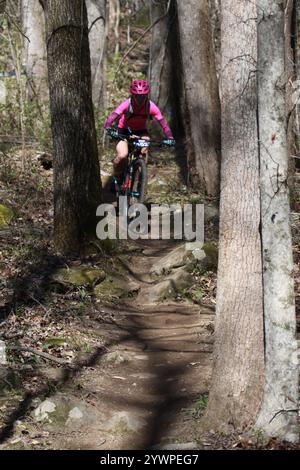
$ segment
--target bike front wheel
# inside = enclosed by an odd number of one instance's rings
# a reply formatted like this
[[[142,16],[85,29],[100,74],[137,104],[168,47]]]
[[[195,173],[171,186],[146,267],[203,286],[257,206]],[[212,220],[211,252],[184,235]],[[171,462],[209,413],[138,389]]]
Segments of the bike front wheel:
[[[147,171],[147,167],[146,163],[144,159],[140,158],[135,162],[134,171],[133,184],[132,188],[130,204],[136,203],[137,202],[142,204],[145,200],[147,189],[147,178],[148,180]]]

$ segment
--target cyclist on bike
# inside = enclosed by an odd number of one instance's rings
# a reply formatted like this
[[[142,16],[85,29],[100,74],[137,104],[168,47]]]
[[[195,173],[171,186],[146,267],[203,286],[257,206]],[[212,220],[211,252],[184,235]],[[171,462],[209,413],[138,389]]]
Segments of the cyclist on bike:
[[[157,105],[149,100],[150,87],[147,81],[143,80],[133,80],[130,87],[131,97],[127,99],[117,107],[111,115],[107,119],[104,126],[106,130],[109,130],[114,122],[119,118],[117,131],[119,136],[125,138],[139,137],[149,141],[149,134],[147,128],[147,122],[150,117],[154,118],[159,122],[166,137],[165,144],[172,146],[175,142],[171,130]],[[117,155],[114,161],[114,175],[117,179],[123,173],[128,153],[128,144],[127,140],[120,140],[116,146]],[[142,149],[142,153],[146,153],[148,149]]]

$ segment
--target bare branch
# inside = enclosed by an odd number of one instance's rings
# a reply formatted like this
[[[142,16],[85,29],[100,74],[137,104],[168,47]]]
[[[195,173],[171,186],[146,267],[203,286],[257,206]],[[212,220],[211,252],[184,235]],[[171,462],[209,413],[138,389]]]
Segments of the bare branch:
[[[17,23],[11,15],[10,15],[6,10],[5,15],[7,18],[8,23],[12,23],[16,28],[21,35],[29,42],[30,42],[30,40],[21,29]]]
[[[43,358],[57,363],[61,365],[68,366],[70,366],[70,363],[62,359],[56,357],[47,353],[42,352],[33,348],[20,346],[7,346],[8,351],[9,350],[20,351],[28,352],[35,355],[39,356]]]
[[[95,20],[94,20],[89,28],[88,32],[89,30],[89,34],[92,28],[95,24],[97,22],[101,19],[103,20],[104,26],[106,22],[104,17],[102,16],[97,17]]]
[[[285,409],[281,410],[276,413],[275,414],[269,422],[269,425],[279,414],[284,413],[288,413],[292,412],[296,413],[297,411],[297,414],[299,410],[297,409],[292,409],[284,410]]]
[[[47,39],[47,49],[49,44],[49,43],[54,35],[59,31],[66,28],[71,28],[80,29],[82,32],[84,29],[82,25],[78,25],[70,23],[68,24],[62,25],[58,27],[52,31],[51,31],[50,35]]]

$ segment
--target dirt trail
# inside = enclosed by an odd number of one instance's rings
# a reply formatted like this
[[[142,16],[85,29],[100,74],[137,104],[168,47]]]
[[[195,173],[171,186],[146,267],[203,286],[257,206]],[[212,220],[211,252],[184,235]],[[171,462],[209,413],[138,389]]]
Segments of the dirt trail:
[[[150,274],[151,268],[174,248],[170,242],[143,241],[143,250],[138,255],[134,254],[128,262],[127,281],[134,280],[140,290],[136,298],[119,305],[102,307],[98,317],[86,321],[85,328],[99,336],[99,342],[106,347],[100,348],[87,363],[76,372],[69,373],[59,368],[47,369],[48,377],[56,380],[56,386],[46,396],[33,400],[30,412],[24,420],[16,423],[14,435],[5,443],[9,447],[18,444],[18,436],[22,436],[23,445],[27,435],[29,448],[68,449],[145,449],[176,443],[189,443],[190,447],[197,448],[196,438],[197,419],[192,415],[198,411],[195,402],[208,391],[211,369],[212,327],[214,317],[211,309],[185,303],[163,302],[156,304],[147,304],[149,286],[155,289],[164,277],[156,278]]]

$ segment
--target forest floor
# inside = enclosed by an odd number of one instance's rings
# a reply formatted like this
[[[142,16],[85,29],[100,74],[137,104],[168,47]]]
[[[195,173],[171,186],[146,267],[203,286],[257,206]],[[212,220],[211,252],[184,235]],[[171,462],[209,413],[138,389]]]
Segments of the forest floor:
[[[199,434],[199,423],[207,403],[211,375],[216,282],[218,211],[215,203],[189,191],[184,184],[180,162],[167,153],[149,163],[148,203],[205,202],[205,249],[199,260],[185,250],[185,243],[166,240],[148,240],[93,243],[85,256],[79,259],[64,259],[55,253],[52,244],[52,169],[45,170],[38,159],[38,150],[29,149],[26,154],[27,170],[22,172],[20,152],[12,151],[3,156],[0,179],[1,204],[11,209],[2,219],[0,226],[0,258],[1,280],[0,309],[0,339],[5,341],[8,354],[8,367],[0,369],[0,449],[127,449],[172,448],[186,449],[243,448],[294,448],[278,442],[265,442],[263,436],[219,436],[212,431],[204,437]],[[295,213],[293,217],[297,300],[299,307],[299,217]],[[108,153],[102,164],[102,179],[105,187],[109,182],[112,156]],[[112,193],[104,191],[106,200],[112,199]]]
[[[55,252],[52,242],[53,212],[52,169],[47,167],[47,157],[44,153],[45,145],[36,145],[25,150],[23,170],[21,153],[18,147],[0,146],[0,341],[5,341],[8,365],[0,367],[0,449],[147,449],[151,448],[186,449],[292,449],[297,447],[274,441],[267,442],[262,434],[222,436],[212,430],[205,436],[200,435],[200,423],[206,407],[211,379],[218,236],[218,214],[217,203],[189,190],[185,185],[185,169],[180,158],[167,152],[150,161],[148,203],[205,203],[205,250],[198,259],[187,253],[184,242],[161,240],[124,241],[101,243],[95,239],[85,255],[77,259],[61,257]],[[149,37],[143,36],[117,73],[120,56],[110,53],[108,64],[108,113],[126,97],[130,78],[146,77],[149,60]],[[299,334],[300,328],[300,214],[294,212],[292,219],[295,265],[296,301]],[[33,142],[50,139],[50,127],[45,119],[38,121],[34,112],[32,128],[27,129]],[[101,173],[104,186],[108,185],[112,167],[113,148],[101,149]],[[2,129],[4,134],[13,134],[18,125],[15,102],[1,125],[9,124],[9,129]],[[142,16],[131,31],[132,41],[136,40],[148,25],[148,16]],[[120,30],[121,54],[128,48],[126,21]],[[98,130],[102,131],[105,114],[97,116]],[[112,200],[112,194],[105,190],[105,200]],[[111,50],[115,38],[110,38]],[[32,121],[27,115],[27,124]]]

